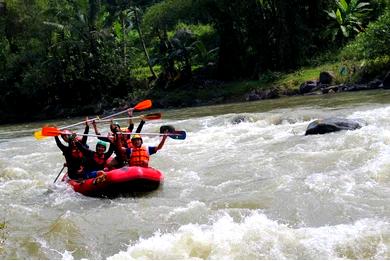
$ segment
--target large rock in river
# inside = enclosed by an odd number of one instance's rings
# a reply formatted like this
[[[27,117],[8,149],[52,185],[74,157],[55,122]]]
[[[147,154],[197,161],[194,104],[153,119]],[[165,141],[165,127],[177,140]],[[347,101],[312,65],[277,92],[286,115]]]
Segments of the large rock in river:
[[[357,129],[361,127],[361,125],[358,121],[354,120],[347,119],[341,118],[328,118],[326,119],[316,120],[310,123],[307,128],[305,135],[322,134],[344,130],[353,130]]]

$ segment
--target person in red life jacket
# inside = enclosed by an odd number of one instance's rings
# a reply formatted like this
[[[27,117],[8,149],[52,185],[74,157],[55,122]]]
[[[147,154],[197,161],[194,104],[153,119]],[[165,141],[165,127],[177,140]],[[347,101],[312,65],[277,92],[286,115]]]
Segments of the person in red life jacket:
[[[58,147],[62,152],[65,158],[66,164],[68,171],[68,177],[71,179],[78,179],[82,178],[83,168],[83,155],[76,145],[76,140],[85,145],[86,147],[87,140],[87,136],[83,136],[83,138],[78,138],[74,135],[66,134],[62,134],[61,136],[64,141],[68,143],[68,147],[64,145],[57,136],[54,137]],[[88,134],[89,131],[88,118],[86,118],[86,124],[84,134]]]
[[[111,134],[114,134],[122,131],[120,126],[118,122],[113,122],[111,119],[110,128]],[[129,119],[129,125],[126,131],[124,132],[132,132],[134,125],[131,119]],[[92,124],[94,128],[96,136],[97,135],[101,135],[97,128],[95,120],[94,122],[93,120]],[[113,140],[107,137],[98,137],[98,139],[107,142],[112,142]],[[123,140],[122,142],[124,147],[127,147],[127,144],[125,139],[123,135]],[[132,110],[129,109],[130,112],[131,110],[131,113],[129,113],[130,117],[132,117]],[[110,136],[110,133],[109,134]]]
[[[108,134],[108,137],[98,137],[99,140],[103,141],[108,142],[115,145],[113,149],[116,156],[110,161],[108,165],[107,164],[108,169],[113,169],[123,167],[126,159],[124,153],[122,153],[122,147],[125,148],[127,147],[126,138],[125,140],[124,135],[117,135],[117,133],[121,133],[121,130],[119,125],[116,121],[115,123],[111,122],[110,127],[111,133]],[[97,135],[100,135],[100,133],[97,129],[96,124],[97,123],[93,122],[93,126]]]
[[[128,158],[129,165],[132,166],[148,167],[150,155],[152,155],[162,148],[168,135],[164,135],[161,141],[157,147],[147,146],[143,146],[143,141],[141,135],[137,134],[136,134],[132,136],[131,140],[133,147],[134,148],[130,148],[126,149],[126,154]]]
[[[142,129],[144,124],[145,124],[144,116],[140,115],[141,120],[135,132],[136,133],[140,133]],[[130,135],[125,135],[124,138],[126,142],[127,143],[125,147],[128,148],[132,148],[133,146],[131,142],[131,135],[129,134]],[[128,132],[133,132],[134,125],[131,119],[129,119],[129,123]],[[133,109],[129,109],[128,112],[128,116],[131,118],[133,115]],[[129,127],[132,126],[131,128]]]
[[[105,173],[103,171],[106,165],[108,160],[113,153],[114,147],[112,143],[110,143],[110,147],[106,153],[107,143],[99,140],[96,145],[96,152],[89,149],[84,145],[80,142],[76,142],[76,145],[82,153],[85,159],[84,166],[83,178],[85,179],[94,178]]]
[[[119,124],[120,123],[111,121],[110,126],[110,130],[112,134],[115,134],[121,132],[133,132],[134,126],[134,124],[131,118],[133,117],[133,109],[131,108],[132,109],[128,109],[129,123],[127,129],[122,129]],[[131,146],[130,135],[122,135],[121,138],[122,146],[126,148],[127,148],[130,143]],[[136,133],[140,133],[145,122],[145,121],[142,115],[141,117],[141,121],[136,130]],[[116,142],[111,139],[107,137],[98,137],[98,140],[99,139],[106,142]],[[96,136],[97,135],[101,135],[97,128],[95,120],[94,122],[93,120],[92,124],[94,128]]]
[[[130,135],[126,134],[126,135],[119,134],[123,131],[126,132],[132,132],[134,128],[134,124],[131,118],[133,115],[133,108],[128,110],[129,121],[129,125],[127,129],[122,130],[118,122],[111,121],[110,128],[114,138],[108,137],[98,137],[100,140],[114,144],[115,144],[114,152],[116,156],[110,162],[107,167],[110,169],[113,169],[122,167],[127,163],[126,154],[122,151],[132,145],[131,144]],[[142,129],[145,122],[142,116],[141,121],[137,128],[136,132],[139,133]],[[97,129],[96,122],[94,120],[92,123],[96,134],[100,136],[100,132]],[[120,143],[116,142],[120,140]]]

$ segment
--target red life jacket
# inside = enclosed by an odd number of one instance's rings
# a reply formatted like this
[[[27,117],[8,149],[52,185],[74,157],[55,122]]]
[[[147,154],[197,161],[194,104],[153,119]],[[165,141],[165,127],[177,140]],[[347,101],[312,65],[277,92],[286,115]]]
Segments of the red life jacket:
[[[103,154],[100,156],[95,152],[93,156],[93,159],[96,165],[99,169],[103,169],[105,167],[107,160],[105,157],[105,155]]]
[[[79,159],[81,159],[83,156],[82,152],[75,147],[71,149],[72,158]]]
[[[122,146],[127,148],[128,144],[126,137],[123,135],[121,139],[121,142]]]
[[[148,151],[148,148],[144,146],[139,147],[141,148],[133,148],[131,149],[131,153],[129,163],[130,166],[135,166],[148,167],[149,158],[150,158]]]

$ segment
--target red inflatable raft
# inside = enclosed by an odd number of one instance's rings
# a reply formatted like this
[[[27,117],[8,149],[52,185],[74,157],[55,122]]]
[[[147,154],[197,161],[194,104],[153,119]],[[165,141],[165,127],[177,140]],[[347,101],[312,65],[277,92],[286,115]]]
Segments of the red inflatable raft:
[[[77,180],[72,180],[66,177],[64,180],[71,185],[74,190],[75,191],[87,196],[106,197],[112,197],[140,192],[149,192],[158,188],[163,181],[164,175],[159,171],[153,168],[133,167],[125,167],[105,172],[105,178],[93,178],[85,180],[81,182]]]

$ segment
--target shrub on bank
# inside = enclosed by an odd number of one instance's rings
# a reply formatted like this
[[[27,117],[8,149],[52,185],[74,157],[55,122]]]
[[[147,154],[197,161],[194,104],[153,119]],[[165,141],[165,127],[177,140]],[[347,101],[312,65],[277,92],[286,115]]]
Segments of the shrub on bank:
[[[353,74],[351,78],[351,82],[367,82],[378,76],[384,76],[385,73],[390,70],[390,8],[388,7],[380,18],[369,25],[365,32],[361,33],[341,51],[340,56],[345,61],[349,61],[348,70]]]
[[[371,23],[368,27],[365,32],[361,33],[341,51],[341,58],[348,59],[358,60],[365,59],[374,59],[380,57],[385,56],[390,54],[390,8],[387,8],[383,15],[376,21]]]

